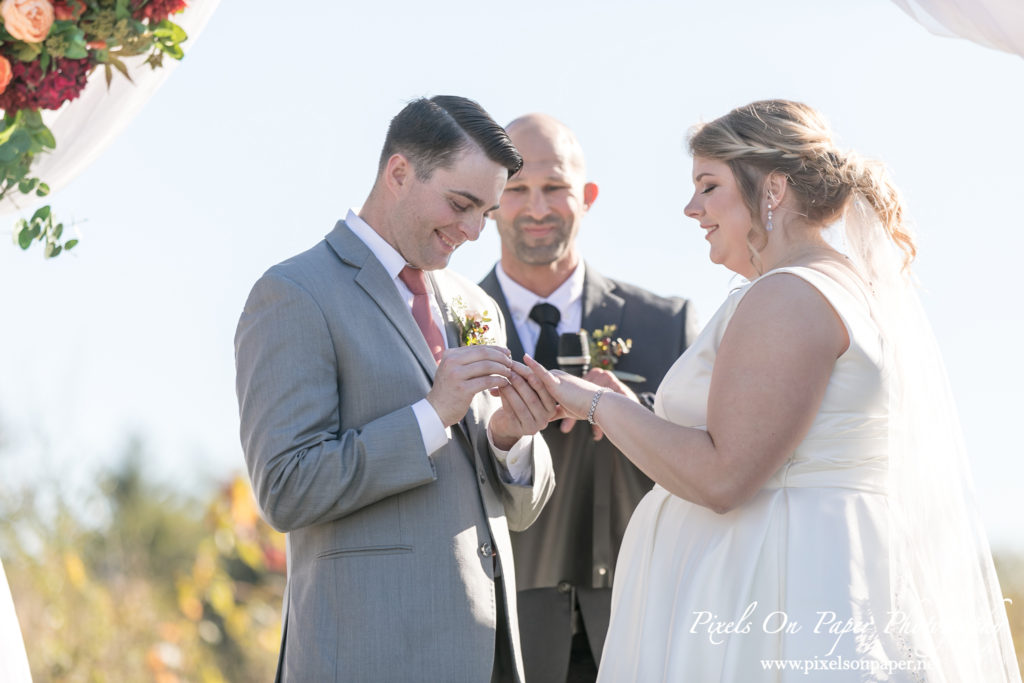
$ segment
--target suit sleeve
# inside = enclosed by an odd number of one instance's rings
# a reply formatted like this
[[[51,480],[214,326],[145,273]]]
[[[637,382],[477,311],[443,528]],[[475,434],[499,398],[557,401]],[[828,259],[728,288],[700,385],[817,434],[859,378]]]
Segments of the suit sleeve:
[[[555,485],[555,478],[549,449],[540,432],[533,434],[529,444],[521,457],[529,457],[532,464],[532,475],[529,483],[519,484],[506,480],[499,475],[498,480],[501,490],[502,501],[508,526],[511,531],[523,531],[534,522],[553,493]],[[493,301],[496,312],[496,317],[501,336],[500,343],[504,344],[506,340],[506,323],[498,305]],[[495,466],[499,468],[503,467],[495,456],[488,439],[484,438],[488,453],[495,461]]]
[[[436,480],[411,404],[355,428],[341,428],[339,387],[344,379],[324,315],[311,294],[291,280],[272,271],[256,282],[241,316],[235,338],[237,380],[242,444],[256,498],[268,523],[282,532],[340,518],[389,496]]]
[[[502,501],[508,526],[511,531],[522,531],[529,527],[537,518],[554,491],[555,477],[549,449],[541,434],[533,435],[532,442],[533,478],[531,483],[526,485],[518,485],[499,480],[502,490]]]

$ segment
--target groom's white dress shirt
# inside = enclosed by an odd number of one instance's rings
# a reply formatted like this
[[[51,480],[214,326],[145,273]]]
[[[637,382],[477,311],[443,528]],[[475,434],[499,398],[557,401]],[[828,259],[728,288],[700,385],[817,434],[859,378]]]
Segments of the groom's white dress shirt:
[[[399,277],[400,272],[407,264],[403,256],[351,208],[346,217],[345,222],[355,235],[365,244],[384,267],[408,307],[412,310],[414,295]],[[530,481],[533,473],[531,449],[532,436],[524,436],[508,451],[495,447],[488,425],[487,434],[491,449],[500,465],[507,470],[509,483],[524,484]],[[423,398],[412,405],[427,454],[432,454],[445,445],[451,437],[451,429],[444,426],[436,411],[427,399]],[[445,321],[435,294],[429,298],[433,320],[440,330],[445,330]],[[442,338],[447,349],[447,339],[443,333]]]

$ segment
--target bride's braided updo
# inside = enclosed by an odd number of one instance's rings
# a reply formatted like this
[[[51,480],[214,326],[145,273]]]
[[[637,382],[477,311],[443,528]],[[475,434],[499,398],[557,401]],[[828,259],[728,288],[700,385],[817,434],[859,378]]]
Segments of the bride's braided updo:
[[[898,191],[889,180],[885,167],[881,163],[865,159],[852,152],[844,153],[835,146],[829,127],[819,113],[805,104],[783,100],[765,100],[742,106],[709,123],[698,125],[690,133],[689,148],[692,155],[727,163],[734,175],[740,191],[753,219],[753,227],[748,238],[752,247],[763,248],[767,239],[761,207],[766,176],[776,172],[784,175],[796,201],[796,211],[814,227],[824,227],[840,217],[856,193],[862,196],[875,211],[892,240],[904,253],[907,265],[917,253],[913,240],[905,229],[902,201]]]

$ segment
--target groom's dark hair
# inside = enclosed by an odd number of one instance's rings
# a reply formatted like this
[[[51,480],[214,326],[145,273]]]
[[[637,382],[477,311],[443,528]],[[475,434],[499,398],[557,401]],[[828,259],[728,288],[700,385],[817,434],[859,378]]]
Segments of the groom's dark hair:
[[[411,161],[420,180],[427,181],[435,169],[450,167],[456,156],[467,149],[474,143],[479,146],[488,158],[506,168],[510,177],[521,168],[524,161],[504,130],[476,101],[456,96],[437,96],[430,98],[419,98],[409,103],[392,119],[387,133],[379,162],[378,175],[384,171],[388,160],[394,153],[401,153]]]

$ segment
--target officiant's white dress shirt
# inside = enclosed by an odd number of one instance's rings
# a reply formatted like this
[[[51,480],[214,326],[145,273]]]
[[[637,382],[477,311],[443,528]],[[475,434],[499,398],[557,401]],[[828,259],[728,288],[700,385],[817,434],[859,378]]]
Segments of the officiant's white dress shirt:
[[[582,260],[569,278],[547,297],[541,297],[515,282],[503,269],[499,261],[495,269],[496,275],[503,292],[517,332],[524,351],[532,356],[540,333],[540,325],[529,317],[530,312],[534,306],[540,303],[548,303],[558,308],[561,317],[557,326],[558,333],[575,333],[581,330],[583,309],[582,298],[584,288],[585,268]]]

